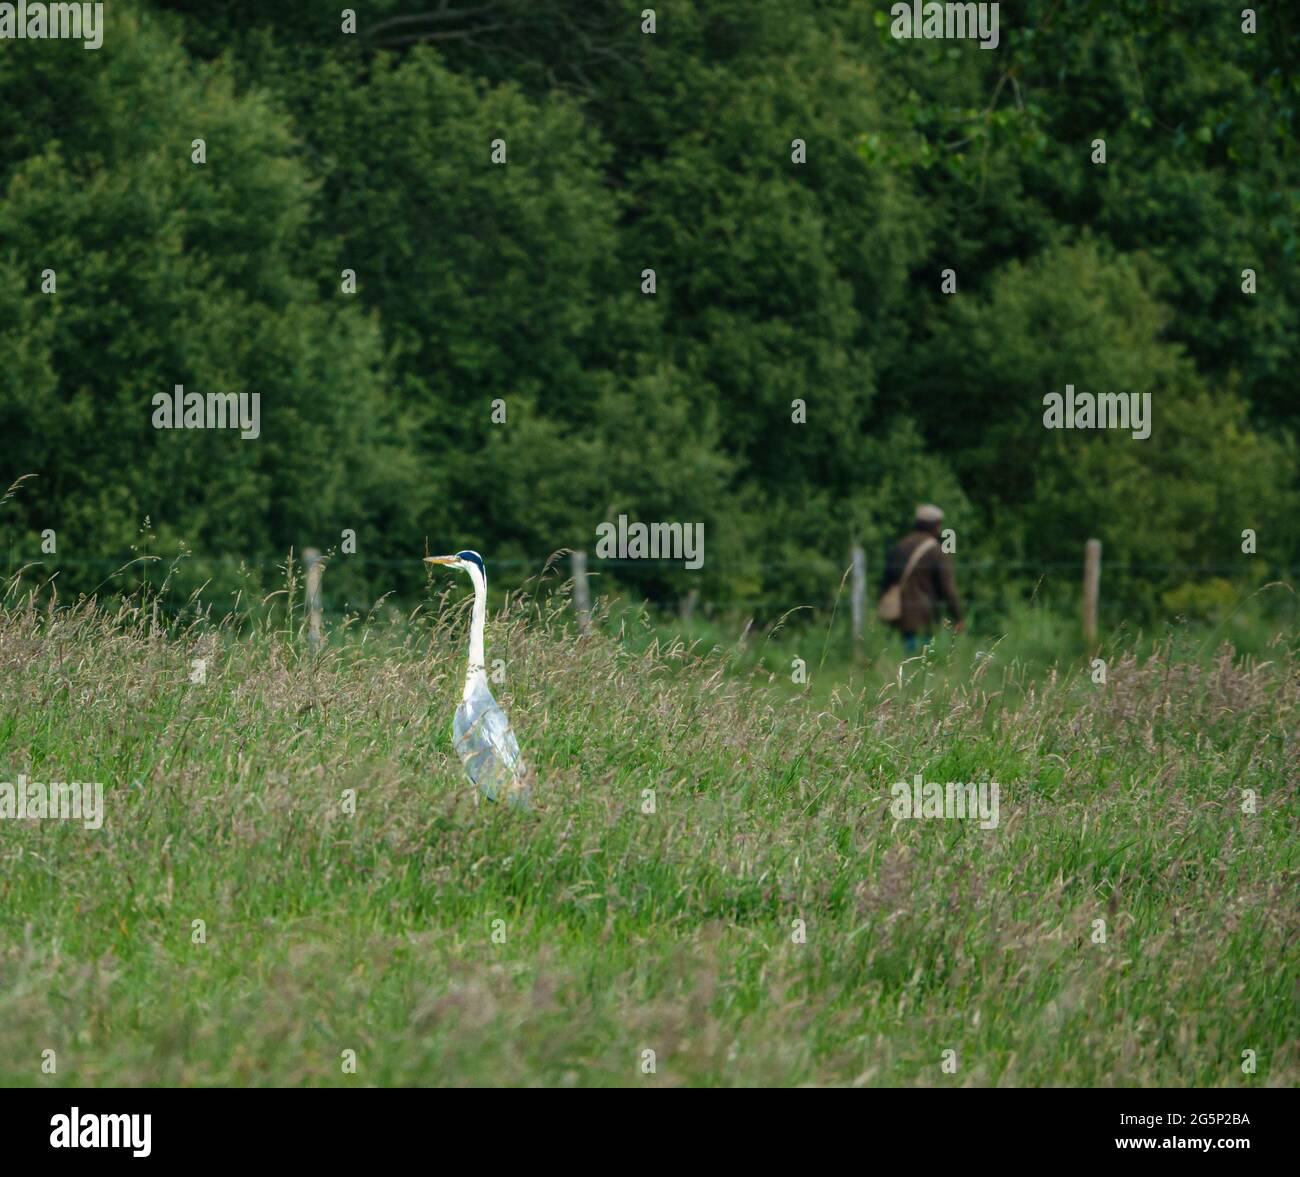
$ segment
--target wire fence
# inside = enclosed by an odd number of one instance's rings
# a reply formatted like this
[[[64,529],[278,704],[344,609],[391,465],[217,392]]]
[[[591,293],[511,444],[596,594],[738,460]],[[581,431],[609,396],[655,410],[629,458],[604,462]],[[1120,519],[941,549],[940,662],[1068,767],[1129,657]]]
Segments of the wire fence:
[[[175,556],[142,555],[116,558],[49,555],[40,555],[25,559],[10,558],[7,575],[11,575],[24,567],[53,567],[128,568],[143,562],[170,563],[176,560]],[[1132,563],[1106,561],[1103,566],[1107,572],[1131,574],[1166,573],[1208,574],[1240,574],[1244,571],[1242,563],[1193,564],[1144,562]],[[958,571],[1042,572],[1080,569],[1081,561],[986,560],[972,561],[957,557],[955,563]],[[191,553],[186,559],[195,562],[253,569],[278,570],[285,566],[286,558],[249,558],[222,555],[202,556]],[[707,560],[707,569],[734,572],[787,572],[793,563],[778,561],[741,561],[725,560]],[[368,557],[359,555],[333,555],[331,561],[366,567],[413,568],[420,564],[421,557],[405,558]],[[681,566],[682,560],[669,558],[601,558],[588,555],[588,567],[627,568],[649,565]],[[495,558],[488,562],[492,568],[544,568],[548,559]],[[1300,571],[1300,565],[1270,566],[1275,572],[1286,576]],[[302,561],[301,553],[295,553],[293,559],[299,565]],[[843,568],[850,568],[846,559]]]
[[[153,592],[153,626],[158,627],[160,614],[174,612],[180,598],[160,608],[159,581],[167,582],[177,561],[188,567],[190,577],[213,581],[213,565],[255,573],[274,569],[295,598],[302,592],[300,632],[313,655],[327,640],[326,615],[346,618],[363,612],[361,592],[372,610],[387,600],[389,617],[400,617],[391,590],[359,589],[356,577],[334,582],[341,591],[328,595],[326,567],[340,563],[358,568],[404,570],[408,595],[417,588],[416,570],[425,571],[421,557],[399,558],[354,554],[322,555],[320,549],[306,546],[279,559],[186,553],[169,556],[48,555],[18,562],[11,547],[8,580],[12,590],[14,573],[25,568],[29,587],[58,586],[60,569],[97,569],[92,595],[146,587]],[[745,621],[739,641],[743,645],[753,626],[798,613],[819,625],[830,619],[856,656],[863,656],[878,630],[869,584],[884,569],[884,551],[871,569],[861,545],[853,545],[838,575],[825,575],[834,563],[823,562],[821,575],[780,560],[728,559],[709,561],[710,570],[746,574],[771,584],[772,574],[799,574],[784,597],[736,597],[719,584],[716,597],[704,599],[699,588],[659,584],[646,603],[688,625],[696,617],[709,627]],[[1238,604],[1248,592],[1243,572],[1255,571],[1256,588],[1267,580],[1289,582],[1300,567],[1238,561],[1231,563],[1125,562],[1103,564],[1100,543],[1092,539],[1085,547],[1082,560],[954,559],[965,611],[983,601],[997,610],[1028,590],[1060,605],[1077,595],[1085,649],[1096,652],[1099,632],[1099,585],[1107,578],[1127,583],[1115,592],[1119,609],[1146,594],[1130,578],[1180,575],[1188,580],[1234,573],[1231,595]],[[508,556],[490,561],[493,568],[527,571],[523,577],[505,576],[507,593],[529,584],[530,574],[549,573],[551,586],[572,584],[571,607],[580,633],[591,631],[594,617],[590,576],[623,572],[644,564],[681,568],[680,558],[591,558],[582,550],[560,549],[539,560]],[[605,596],[607,604],[619,603],[624,586],[636,593],[635,579],[614,577]],[[1209,596],[1223,596],[1215,586]]]
[[[858,633],[863,629],[871,583],[878,580],[883,564],[883,551],[874,567],[863,552],[857,570],[849,553],[838,577],[826,578],[820,589],[809,590],[807,569],[799,569],[800,587],[786,596],[739,596],[723,591],[714,599],[703,599],[695,588],[680,597],[664,592],[652,602],[663,608],[677,607],[683,616],[695,614],[784,612],[798,607],[827,612],[843,606]],[[105,575],[95,592],[111,589],[118,572],[126,579],[143,574],[150,578],[178,561],[202,574],[209,568],[283,573],[291,560],[301,576],[318,559],[319,549],[307,547],[277,558],[187,552],[182,555],[39,555],[23,561],[11,547],[6,580],[22,569],[32,579],[57,579],[59,570],[93,569]],[[602,573],[631,573],[638,567],[681,568],[682,560],[668,557],[606,558],[560,549],[542,558],[504,557],[491,559],[490,567],[513,573],[550,569],[557,581],[575,580],[575,606],[585,622],[590,599],[587,577],[601,578]],[[1079,584],[1084,566],[1082,560],[963,559],[958,556],[954,560],[963,598],[969,601],[987,596],[986,583],[995,578],[999,587],[1043,580],[1052,592],[1068,581],[1071,590]],[[1132,582],[1132,578],[1177,575],[1185,578],[1240,577],[1246,570],[1266,569],[1270,578],[1288,580],[1300,572],[1300,566],[1260,564],[1250,569],[1241,562],[1104,562],[1100,565],[1106,579]],[[791,561],[722,558],[707,561],[708,571],[770,581],[773,574],[788,575],[797,570]],[[403,558],[344,553],[325,558],[322,568],[331,564],[368,569],[402,569],[413,575],[422,568],[420,556]],[[319,568],[315,593],[321,598]],[[506,580],[527,580],[513,575]]]

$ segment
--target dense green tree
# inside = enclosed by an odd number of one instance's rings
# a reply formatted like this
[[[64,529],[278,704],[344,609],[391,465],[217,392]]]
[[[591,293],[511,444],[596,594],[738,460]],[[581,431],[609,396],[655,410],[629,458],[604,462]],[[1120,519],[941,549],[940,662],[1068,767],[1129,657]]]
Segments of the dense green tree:
[[[0,422],[11,472],[39,475],[13,502],[7,524],[15,558],[36,557],[35,532],[48,526],[57,530],[69,588],[100,582],[104,569],[76,570],[79,560],[114,560],[129,553],[147,517],[163,553],[188,544],[205,573],[223,559],[269,559],[322,534],[335,519],[360,527],[378,505],[364,493],[409,459],[397,447],[379,370],[383,356],[378,331],[358,306],[320,298],[319,283],[328,252],[308,231],[313,190],[285,120],[257,95],[237,96],[220,66],[195,69],[165,34],[121,12],[101,53],[58,42],[0,58],[0,93],[11,110],[22,92],[30,119],[4,137],[0,234],[9,353],[20,361],[3,365]],[[180,384],[188,391],[260,395],[260,437],[244,441],[235,430],[156,430],[152,398]],[[51,133],[37,148],[26,135],[33,121]],[[206,141],[206,164],[192,163],[193,139]],[[55,292],[41,289],[45,270],[54,271]]]
[[[1268,7],[1254,36],[1212,0],[1033,0],[1002,8],[999,46],[892,38],[888,7],[778,0],[679,0],[656,9],[654,34],[622,0],[495,0],[449,5],[389,0],[354,5],[356,32],[326,0],[124,3],[112,5],[104,49],[33,42],[0,53],[0,100],[23,115],[0,124],[0,442],[9,476],[35,473],[0,515],[11,562],[36,557],[40,529],[57,528],[68,588],[97,585],[105,570],[73,562],[193,549],[191,577],[234,587],[240,557],[264,583],[290,547],[336,546],[345,527],[357,531],[358,555],[339,553],[328,583],[337,601],[419,590],[422,547],[477,546],[495,559],[494,586],[516,580],[560,547],[593,547],[596,525],[618,516],[705,524],[705,571],[648,563],[599,567],[606,585],[669,602],[694,585],[716,603],[763,609],[832,597],[853,540],[879,551],[921,498],[943,502],[962,546],[1013,586],[1008,560],[1033,568],[1075,561],[1084,535],[1101,535],[1110,561],[1213,566],[1248,580],[1297,560],[1296,371],[1298,15]],[[1155,422],[1150,440],[1044,430],[1042,397],[1065,388],[1151,394]],[[262,437],[152,429],[151,398],[179,383],[192,391],[260,393]],[[1174,570],[1127,593],[1147,608],[1186,593]],[[1242,562],[1239,536],[1258,527],[1261,560]],[[207,163],[191,163],[193,139],[206,140]],[[44,270],[57,272],[58,294],[41,291]]]

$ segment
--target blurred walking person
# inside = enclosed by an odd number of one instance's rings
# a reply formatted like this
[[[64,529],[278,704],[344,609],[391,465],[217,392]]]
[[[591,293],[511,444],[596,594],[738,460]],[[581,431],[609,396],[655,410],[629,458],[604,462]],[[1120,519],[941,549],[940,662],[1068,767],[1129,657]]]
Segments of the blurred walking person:
[[[901,633],[905,652],[910,655],[916,653],[919,637],[927,644],[931,639],[939,602],[945,602],[958,634],[965,626],[951,558],[941,550],[939,539],[943,517],[943,510],[931,504],[917,506],[912,531],[888,552],[880,588],[881,595],[878,611],[881,618],[897,627]]]

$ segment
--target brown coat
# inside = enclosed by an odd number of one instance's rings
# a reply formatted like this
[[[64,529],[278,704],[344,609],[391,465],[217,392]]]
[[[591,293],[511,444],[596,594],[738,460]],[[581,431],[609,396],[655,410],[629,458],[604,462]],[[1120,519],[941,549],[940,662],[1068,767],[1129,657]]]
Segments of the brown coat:
[[[962,620],[962,610],[956,587],[952,561],[940,548],[937,540],[929,551],[918,561],[901,592],[902,613],[897,625],[905,633],[928,632],[934,624],[936,603],[946,601],[954,622]],[[915,529],[889,551],[880,588],[881,594],[899,580],[911,554],[921,543],[937,537]]]

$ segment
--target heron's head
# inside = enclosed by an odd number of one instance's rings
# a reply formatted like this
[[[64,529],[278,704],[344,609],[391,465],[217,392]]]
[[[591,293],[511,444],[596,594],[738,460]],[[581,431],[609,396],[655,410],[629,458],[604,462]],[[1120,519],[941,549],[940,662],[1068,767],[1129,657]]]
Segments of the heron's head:
[[[454,555],[425,557],[423,562],[429,565],[442,565],[471,572],[476,569],[486,582],[485,566],[481,556],[477,552],[470,550],[463,550]]]

